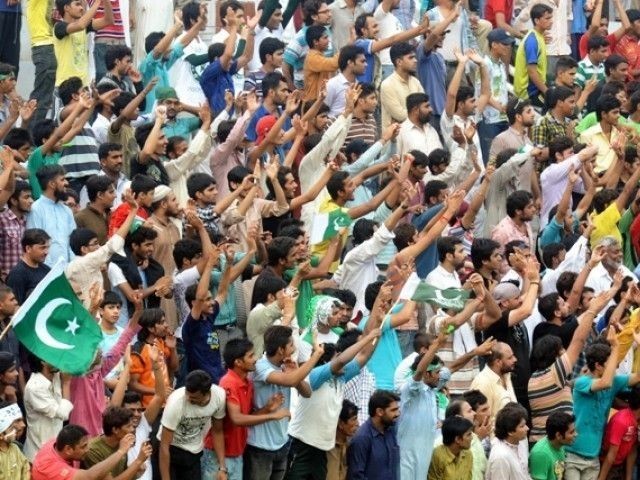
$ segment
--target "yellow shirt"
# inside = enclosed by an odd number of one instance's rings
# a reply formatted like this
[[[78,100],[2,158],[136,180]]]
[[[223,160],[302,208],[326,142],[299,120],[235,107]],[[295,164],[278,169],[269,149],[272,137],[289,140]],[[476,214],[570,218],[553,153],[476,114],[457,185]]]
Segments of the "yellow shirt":
[[[589,128],[582,133],[579,138],[579,142],[592,145],[597,146],[598,150],[596,157],[595,173],[600,173],[606,171],[617,157],[615,152],[611,145],[616,143],[617,139],[621,132],[616,127],[612,128],[610,139],[605,136],[599,123]]]
[[[53,41],[55,54],[57,61],[56,80],[54,85],[58,86],[64,81],[72,77],[79,77],[82,81],[83,86],[89,85],[89,65],[87,35],[87,31],[82,30],[66,35],[62,38],[55,36]],[[64,22],[59,22],[54,28],[57,32],[65,28]]]
[[[53,44],[53,25],[52,18],[53,0],[28,0],[26,12],[26,17],[31,39],[31,43],[32,47]]]
[[[337,209],[341,209],[346,213],[348,209],[340,206],[328,196],[319,204],[318,213],[329,213]],[[311,246],[311,254],[322,257],[326,254],[331,241],[332,240],[326,240]],[[339,260],[332,263],[329,269],[331,273],[335,272],[339,264]],[[348,233],[346,231],[342,237],[342,241],[343,247],[346,242]]]
[[[611,236],[617,239],[622,246],[622,236],[617,225],[621,217],[621,215],[617,208],[617,206],[614,202],[602,212],[593,216],[592,221],[594,228],[590,238],[590,244],[592,249],[599,244],[601,239],[607,236]]]
[[[473,459],[470,450],[462,450],[457,457],[444,445],[440,445],[434,449],[428,472],[427,480],[459,480],[471,478]]]

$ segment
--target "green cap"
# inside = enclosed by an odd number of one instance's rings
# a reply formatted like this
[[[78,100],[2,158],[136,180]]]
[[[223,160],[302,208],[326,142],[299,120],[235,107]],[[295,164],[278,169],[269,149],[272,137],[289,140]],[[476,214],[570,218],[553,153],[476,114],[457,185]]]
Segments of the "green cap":
[[[178,99],[178,97],[175,89],[171,87],[156,87],[156,98],[157,102],[169,99]]]

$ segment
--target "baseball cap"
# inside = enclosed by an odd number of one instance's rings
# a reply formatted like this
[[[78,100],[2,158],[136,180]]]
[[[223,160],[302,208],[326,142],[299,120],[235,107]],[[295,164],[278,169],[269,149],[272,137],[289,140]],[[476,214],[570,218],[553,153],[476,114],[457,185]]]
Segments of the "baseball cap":
[[[487,36],[487,40],[489,44],[496,42],[507,45],[511,45],[515,43],[515,39],[507,32],[504,29],[498,28],[492,30]]]
[[[174,88],[170,87],[156,87],[156,99],[158,102],[169,99],[173,99],[178,100],[177,92]]]
[[[493,289],[492,295],[495,301],[498,302],[515,298],[520,296],[520,289],[512,283],[508,282],[500,283]]]
[[[273,115],[266,115],[259,120],[256,125],[256,132],[257,134],[256,145],[260,145],[276,122],[277,118]]]

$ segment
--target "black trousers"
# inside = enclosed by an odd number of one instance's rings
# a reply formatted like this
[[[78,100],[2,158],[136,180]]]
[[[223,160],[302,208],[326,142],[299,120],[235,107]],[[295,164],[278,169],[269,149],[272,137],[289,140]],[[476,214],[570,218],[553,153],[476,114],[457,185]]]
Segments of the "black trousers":
[[[0,12],[0,62],[7,63],[15,67],[17,77],[19,67],[20,47],[21,13],[7,12]]]

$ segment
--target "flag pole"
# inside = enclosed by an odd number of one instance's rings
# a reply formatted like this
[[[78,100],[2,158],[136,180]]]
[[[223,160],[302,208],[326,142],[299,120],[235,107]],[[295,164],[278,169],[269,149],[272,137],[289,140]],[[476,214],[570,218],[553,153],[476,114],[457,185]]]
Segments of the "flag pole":
[[[4,338],[12,326],[12,322],[10,321],[2,331],[0,334],[0,341]]]

